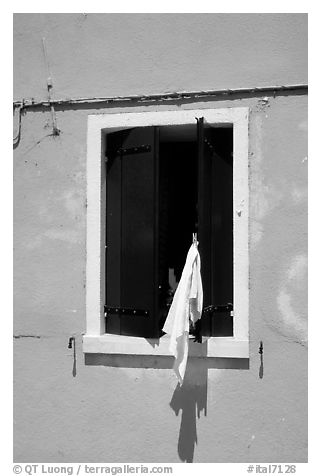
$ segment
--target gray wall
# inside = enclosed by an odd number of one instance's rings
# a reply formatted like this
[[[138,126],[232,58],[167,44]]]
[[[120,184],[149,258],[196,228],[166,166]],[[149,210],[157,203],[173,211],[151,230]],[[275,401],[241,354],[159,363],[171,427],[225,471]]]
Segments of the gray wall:
[[[86,133],[88,114],[118,111],[115,107],[95,109],[62,108],[56,112],[61,135],[53,138],[49,109],[26,112],[22,117],[21,139],[14,153],[14,314],[14,436],[14,461],[81,462],[178,462],[307,461],[307,289],[307,98],[303,95],[283,95],[264,101],[258,98],[184,104],[189,108],[246,106],[250,108],[250,369],[232,368],[209,368],[205,359],[190,359],[185,384],[180,390],[167,362],[159,358],[151,362],[122,358],[96,361],[96,365],[85,365],[80,341],[85,329]],[[14,21],[14,98],[46,99],[46,73],[40,38],[45,37],[54,85],[54,98],[86,96],[144,94],[180,90],[195,90],[307,82],[307,16],[300,14],[203,15],[17,14]],[[158,106],[132,106],[125,110],[174,109],[181,106],[172,103]],[[76,365],[67,344],[70,334],[76,337]],[[258,352],[261,339],[264,344],[263,367]]]

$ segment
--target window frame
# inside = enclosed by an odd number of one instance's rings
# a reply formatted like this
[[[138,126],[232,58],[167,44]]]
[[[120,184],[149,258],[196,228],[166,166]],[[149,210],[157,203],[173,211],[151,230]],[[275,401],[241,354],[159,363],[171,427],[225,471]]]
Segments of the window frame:
[[[83,337],[83,353],[155,355],[170,355],[168,347],[168,336],[152,339],[106,334],[104,313],[105,295],[105,250],[106,176],[105,143],[103,139],[107,133],[129,128],[139,127],[195,124],[195,117],[204,117],[204,122],[212,126],[226,124],[233,125],[233,245],[234,261],[233,265],[234,287],[234,337],[212,337],[204,338],[204,344],[190,342],[190,355],[202,357],[215,357],[248,358],[249,354],[249,194],[248,167],[248,125],[249,109],[245,107],[190,109],[130,112],[124,108],[124,112],[111,112],[88,116],[87,133],[87,231],[86,254],[86,333]]]

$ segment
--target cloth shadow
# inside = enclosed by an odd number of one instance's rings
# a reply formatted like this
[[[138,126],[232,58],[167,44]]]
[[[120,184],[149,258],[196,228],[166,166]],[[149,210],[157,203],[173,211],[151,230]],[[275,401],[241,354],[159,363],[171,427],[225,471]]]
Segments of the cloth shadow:
[[[207,413],[207,397],[208,375],[208,369],[207,365],[197,359],[188,358],[185,376],[182,386],[178,383],[173,394],[170,405],[177,416],[181,409],[181,422],[178,441],[178,454],[182,462],[193,463],[195,445],[197,444],[197,429],[196,420],[200,418],[202,410],[205,417]]]

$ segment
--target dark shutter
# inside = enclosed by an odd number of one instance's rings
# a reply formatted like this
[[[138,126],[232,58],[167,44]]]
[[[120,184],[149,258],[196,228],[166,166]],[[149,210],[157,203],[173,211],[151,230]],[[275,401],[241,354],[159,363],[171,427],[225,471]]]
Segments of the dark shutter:
[[[204,118],[199,118],[197,124],[198,156],[198,196],[197,213],[199,249],[201,260],[201,265],[204,297],[203,299],[204,307],[210,305],[213,301],[212,270],[212,241],[211,237],[212,223],[212,180],[212,159],[210,151],[205,145],[205,137]]]
[[[154,127],[146,127],[120,131],[107,135],[107,155],[106,242],[106,332],[111,333],[148,337],[155,336],[157,327],[158,248],[158,129]]]
[[[198,138],[198,230],[199,248],[201,259],[201,268],[204,296],[203,310],[210,308],[210,312],[203,312],[201,327],[202,327],[202,335],[226,336],[233,335],[233,320],[231,316],[231,312],[233,301],[233,171],[232,144],[232,128],[212,128],[205,125],[202,117],[197,120]]]

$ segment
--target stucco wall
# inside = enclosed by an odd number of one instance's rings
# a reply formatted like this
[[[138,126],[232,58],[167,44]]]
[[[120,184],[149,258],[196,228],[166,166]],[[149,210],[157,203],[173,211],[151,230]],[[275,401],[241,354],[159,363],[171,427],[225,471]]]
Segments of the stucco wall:
[[[14,72],[14,98],[27,97],[41,98],[46,96],[46,80],[47,74],[42,45],[42,38],[46,37],[46,47],[57,97],[144,94],[169,91],[231,88],[292,83],[305,83],[307,79],[307,15],[302,14],[109,14],[16,14],[14,24],[14,47],[15,51]]]
[[[217,361],[216,368],[208,368],[206,360],[190,359],[185,385],[179,391],[167,359],[121,358],[96,361],[96,365],[85,365],[80,336],[85,330],[85,307],[86,131],[88,114],[121,110],[112,106],[108,109],[62,108],[56,112],[60,136],[53,137],[49,110],[28,111],[22,118],[21,138],[14,155],[14,244],[15,248],[14,355],[14,461],[197,462],[288,461],[301,463],[307,460],[307,322],[306,307],[307,253],[307,99],[303,94],[264,99],[256,98],[239,100],[133,107],[126,110],[248,106],[250,112],[250,370],[238,368],[235,361],[226,369],[226,362]],[[41,50],[41,37],[46,35],[56,97],[148,93],[172,90],[296,83],[306,81],[306,17],[302,15],[199,16],[124,16],[70,14],[66,15],[17,15],[15,21],[15,97],[45,98],[46,73]],[[67,348],[69,335],[76,337],[76,365],[71,350]],[[260,341],[264,344],[263,366],[258,353]]]

